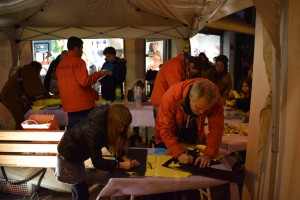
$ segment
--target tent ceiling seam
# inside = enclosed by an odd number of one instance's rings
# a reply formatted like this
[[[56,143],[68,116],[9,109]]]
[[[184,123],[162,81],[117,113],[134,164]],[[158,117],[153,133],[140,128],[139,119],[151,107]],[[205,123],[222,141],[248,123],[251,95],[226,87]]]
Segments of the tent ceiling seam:
[[[171,37],[175,37],[173,36],[167,34],[161,33],[164,31],[171,30],[173,28],[174,29],[173,25],[172,28],[167,28],[159,31],[152,31],[145,28],[138,27],[134,27],[134,25],[132,28],[138,29],[150,32],[149,34],[145,34],[145,35],[141,37],[143,38],[147,37],[149,35],[155,34],[159,34]],[[181,38],[180,38],[176,37],[176,39],[183,39]]]
[[[105,0],[106,5],[123,5],[127,7],[119,7],[121,14],[125,14],[124,18],[124,23],[116,18],[114,23],[108,23],[96,22],[94,15],[87,15],[85,19],[81,19],[85,12],[83,8],[87,5],[79,0],[67,0],[63,1],[59,0],[42,0],[38,3],[34,0],[27,0],[32,1],[30,8],[22,10],[20,13],[11,9],[11,15],[7,16],[0,14],[0,24],[4,24],[10,23],[11,32],[9,29],[2,29],[8,34],[18,41],[19,40],[47,39],[66,38],[73,34],[77,34],[77,36],[82,38],[91,37],[104,37],[106,36],[114,38],[147,38],[145,37],[183,39],[191,37],[200,31],[203,27],[216,20],[218,16],[225,15],[249,4],[249,2],[239,3],[240,0],[198,0],[189,2],[180,0],[169,1],[153,0],[146,0],[142,2],[138,0],[127,0],[113,1]],[[72,7],[70,13],[74,12],[79,13],[66,18],[68,22],[59,22],[64,16],[70,2],[78,2],[78,6]],[[103,4],[95,1],[95,6],[103,7]],[[161,9],[155,6],[161,1]],[[95,7],[87,6],[93,10],[99,12]],[[107,17],[105,11],[101,16]],[[17,24],[22,24],[22,29],[17,29],[21,26]],[[252,0],[242,0],[246,2]],[[59,10],[55,8],[61,6]],[[223,22],[230,23],[228,20]]]
[[[40,9],[34,12],[30,15],[25,18],[26,19],[21,20],[20,24],[22,24],[24,21],[25,23],[30,20],[30,18],[37,14],[37,13],[41,12],[45,11],[44,10],[47,6],[48,5],[47,0],[41,5]]]
[[[47,35],[49,35],[59,38],[61,37],[59,36],[51,33],[58,31],[59,30],[57,30],[50,32],[47,33],[36,30],[31,29],[27,27],[22,27],[23,31],[22,29],[22,33],[25,29],[31,31],[38,33],[39,33],[41,34],[37,35],[31,37],[23,38],[24,39],[19,41],[22,41],[29,40],[38,36]],[[64,30],[68,28],[63,28],[60,30]]]
[[[223,0],[223,2],[220,2],[218,7],[210,14],[206,21],[206,23],[209,23],[210,19],[214,18],[213,17],[216,13],[217,12],[221,9],[220,8],[229,0]]]
[[[180,39],[184,39],[185,38],[181,32],[174,26],[172,25],[174,24],[171,24],[167,17],[156,14],[150,13],[143,10],[134,5],[129,1],[131,0],[127,0],[129,4],[133,6],[135,9],[136,7],[136,11],[141,12],[142,12],[153,15],[160,17],[166,20],[169,25],[173,27],[176,32],[180,35],[181,35],[182,38]],[[186,26],[188,25],[183,24]]]

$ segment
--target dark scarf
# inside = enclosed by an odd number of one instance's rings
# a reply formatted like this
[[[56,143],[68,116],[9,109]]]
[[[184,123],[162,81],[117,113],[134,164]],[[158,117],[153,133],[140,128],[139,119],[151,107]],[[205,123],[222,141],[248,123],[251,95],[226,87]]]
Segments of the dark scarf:
[[[190,127],[191,126],[195,125],[195,120],[197,116],[198,115],[195,115],[192,111],[190,106],[190,102],[189,98],[190,92],[192,85],[191,85],[186,95],[180,102],[180,104],[183,110],[188,116],[184,124],[184,126],[188,126],[186,128]]]
[[[186,119],[184,119],[184,120],[178,134],[178,140],[184,143],[193,144],[195,144],[197,140],[197,128],[196,119],[197,115],[194,114],[191,109],[190,106],[189,93],[190,95],[191,85],[186,95],[180,102],[180,104],[185,114],[186,113],[188,115]]]
[[[188,115],[196,116],[192,111],[190,107],[190,102],[189,98],[190,92],[192,85],[191,85],[188,90],[187,94],[186,95],[180,102],[180,104],[184,112]]]

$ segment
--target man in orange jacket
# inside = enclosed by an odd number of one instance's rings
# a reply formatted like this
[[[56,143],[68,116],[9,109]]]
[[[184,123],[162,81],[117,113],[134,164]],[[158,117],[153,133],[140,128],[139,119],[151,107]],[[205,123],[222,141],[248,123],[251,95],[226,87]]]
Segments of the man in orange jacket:
[[[194,78],[178,83],[169,88],[163,97],[158,111],[155,126],[156,147],[165,147],[169,150],[171,155],[176,158],[182,164],[194,163],[194,158],[186,153],[186,151],[179,143],[180,141],[192,143],[194,144],[202,142],[205,136],[206,147],[203,153],[205,155],[200,156],[195,159],[195,164],[201,167],[209,167],[212,158],[216,156],[221,142],[224,125],[224,119],[223,108],[218,87],[209,80],[202,78]],[[205,118],[208,118],[209,133],[205,134],[204,131]]]
[[[63,110],[68,113],[68,127],[70,127],[81,119],[85,117],[88,113],[95,105],[95,101],[99,99],[98,92],[92,88],[92,84],[93,84],[100,78],[106,75],[110,75],[113,73],[108,70],[102,70],[89,75],[87,69],[85,61],[81,58],[83,51],[83,42],[80,38],[72,36],[68,40],[67,45],[68,51],[65,58],[61,60],[56,70],[56,74],[60,93],[62,102]]]
[[[157,107],[159,107],[163,96],[166,91],[173,85],[180,82],[185,80],[187,76],[185,67],[184,66],[184,58],[183,53],[181,53],[176,57],[172,58],[164,63],[158,72],[158,73],[155,80],[153,89],[150,100],[153,105]]]

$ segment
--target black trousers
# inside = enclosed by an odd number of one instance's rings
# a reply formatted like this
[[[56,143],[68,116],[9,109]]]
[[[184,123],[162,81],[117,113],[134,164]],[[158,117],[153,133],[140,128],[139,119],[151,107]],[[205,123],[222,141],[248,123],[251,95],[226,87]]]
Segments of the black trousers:
[[[84,181],[78,184],[75,184],[71,186],[72,192],[72,199],[75,200],[88,200],[89,198],[89,193],[88,186],[86,181]]]

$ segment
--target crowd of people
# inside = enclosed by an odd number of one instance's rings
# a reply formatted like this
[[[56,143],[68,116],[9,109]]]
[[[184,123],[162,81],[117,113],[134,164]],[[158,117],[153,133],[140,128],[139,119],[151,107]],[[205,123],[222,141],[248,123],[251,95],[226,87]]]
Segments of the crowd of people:
[[[57,166],[55,175],[59,181],[72,185],[72,198],[84,200],[89,198],[84,161],[91,157],[94,168],[103,170],[114,171],[120,169],[130,169],[140,165],[139,161],[127,158],[127,151],[130,146],[135,146],[136,139],[140,139],[138,126],[134,128],[134,138],[128,139],[128,132],[132,117],[128,108],[123,104],[116,103],[97,106],[95,104],[99,97],[98,92],[91,86],[100,80],[101,86],[102,98],[112,102],[116,100],[116,89],[121,88],[122,99],[124,99],[123,83],[126,77],[126,60],[116,56],[116,50],[112,47],[104,48],[105,62],[100,70],[89,74],[85,61],[81,58],[83,51],[83,41],[77,37],[69,37],[67,44],[68,50],[63,51],[51,64],[43,84],[39,78],[39,73],[42,67],[40,63],[34,61],[20,69],[8,79],[1,92],[0,97],[1,102],[12,114],[16,122],[16,129],[22,130],[21,123],[25,120],[24,115],[36,99],[48,98],[52,95],[61,99],[63,111],[68,114],[68,126],[58,146]],[[251,77],[247,76],[242,78],[237,89],[233,89],[232,78],[228,70],[229,58],[224,55],[217,56],[214,63],[209,60],[203,51],[198,57],[188,57],[189,66],[185,65],[183,52],[163,63],[162,60],[158,61],[159,67],[151,67],[147,70],[145,80],[151,85],[148,94],[143,93],[143,99],[150,101],[154,105],[155,127],[155,147],[162,147],[167,148],[172,156],[182,165],[193,164],[201,168],[210,167],[211,161],[216,155],[220,146],[224,127],[224,106],[229,106],[242,110],[249,118],[251,94]],[[205,144],[205,148],[201,155],[194,157],[188,154],[182,143],[193,144]],[[113,160],[106,160],[100,152],[103,147],[109,149],[116,158]],[[143,80],[139,80],[132,85],[144,91],[145,85]],[[152,57],[160,55],[154,43],[151,43]],[[204,133],[205,118],[208,118],[208,133]],[[128,100],[134,100],[130,96],[128,89]]]

